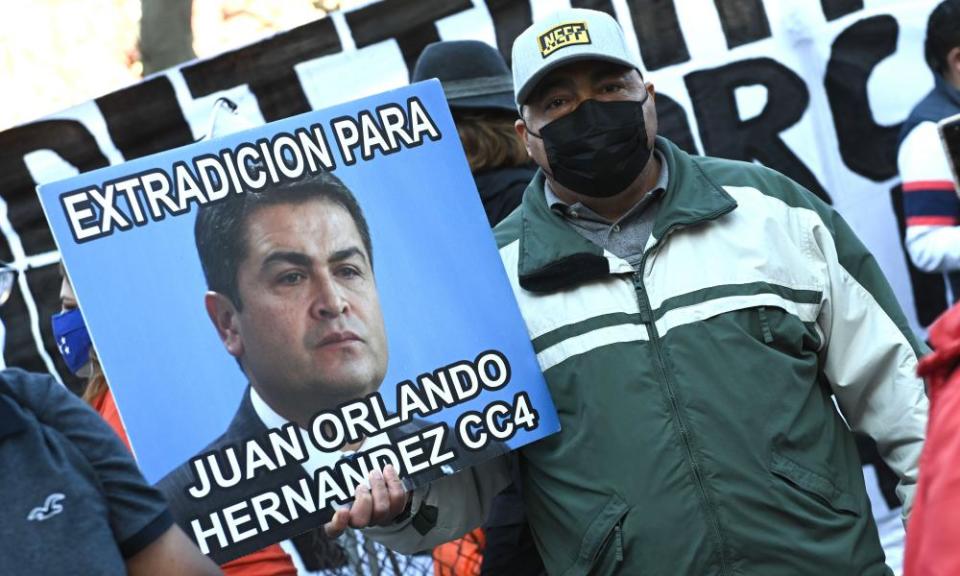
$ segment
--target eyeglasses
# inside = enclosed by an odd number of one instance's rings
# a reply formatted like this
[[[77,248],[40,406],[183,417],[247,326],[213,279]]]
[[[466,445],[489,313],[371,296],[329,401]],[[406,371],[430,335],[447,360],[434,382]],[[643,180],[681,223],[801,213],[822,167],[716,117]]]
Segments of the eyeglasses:
[[[17,269],[7,263],[0,261],[0,306],[6,303],[12,292],[16,281]]]

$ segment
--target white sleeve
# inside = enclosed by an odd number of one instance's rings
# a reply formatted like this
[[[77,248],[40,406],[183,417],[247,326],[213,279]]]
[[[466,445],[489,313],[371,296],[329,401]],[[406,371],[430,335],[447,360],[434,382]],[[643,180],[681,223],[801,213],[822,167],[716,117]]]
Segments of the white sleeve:
[[[924,349],[909,329],[893,293],[874,259],[842,219],[833,212],[830,230],[822,222],[814,227],[813,240],[824,268],[826,283],[818,324],[824,335],[823,370],[846,420],[853,429],[867,434],[877,442],[880,455],[901,480],[897,489],[905,518],[911,509],[918,475],[918,464],[925,436],[928,407],[923,381],[916,375],[918,356]]]
[[[906,247],[912,261],[917,268],[926,272],[947,272],[960,269],[960,227],[954,226],[928,226],[914,225],[908,227],[906,233]]]
[[[373,527],[364,530],[364,534],[392,549],[405,554],[428,550],[440,544],[456,539],[482,524],[486,518],[493,498],[511,482],[509,455],[502,455],[438,480],[413,491],[409,518],[386,527]],[[427,529],[415,520],[419,516],[435,519],[433,526]]]
[[[935,124],[931,122],[923,122],[915,127],[904,140],[898,152],[898,166],[903,185],[907,229],[906,236],[906,247],[912,261],[919,269],[929,272],[942,272],[960,269],[960,229],[957,225],[960,214],[960,201],[957,197],[952,173]]]

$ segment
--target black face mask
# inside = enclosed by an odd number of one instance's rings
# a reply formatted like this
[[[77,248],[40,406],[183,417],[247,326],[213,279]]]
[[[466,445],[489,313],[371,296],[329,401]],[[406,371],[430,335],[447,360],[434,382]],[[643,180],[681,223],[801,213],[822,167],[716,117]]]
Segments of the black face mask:
[[[617,195],[633,182],[644,168],[652,152],[647,143],[647,136],[643,113],[644,101],[606,101],[588,100],[583,102],[572,112],[544,126],[539,135],[527,130],[532,135],[543,140],[552,176],[558,182],[576,193],[592,197],[603,198]]]

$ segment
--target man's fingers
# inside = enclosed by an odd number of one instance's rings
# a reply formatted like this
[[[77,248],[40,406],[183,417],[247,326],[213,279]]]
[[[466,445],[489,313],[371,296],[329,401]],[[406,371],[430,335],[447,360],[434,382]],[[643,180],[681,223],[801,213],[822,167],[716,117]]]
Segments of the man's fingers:
[[[386,523],[390,518],[390,504],[388,492],[383,475],[379,470],[375,469],[369,475],[370,490],[372,498],[372,509],[370,521],[370,525],[380,525]]]
[[[349,525],[354,528],[363,528],[369,526],[373,505],[370,489],[363,485],[359,485],[356,489],[354,502],[350,509],[349,517],[350,517]]]
[[[393,466],[388,465],[382,473],[378,470],[371,471],[368,478],[371,487],[360,485],[355,489],[354,502],[350,508],[336,511],[333,518],[325,526],[326,534],[333,538],[338,537],[347,527],[362,528],[374,525],[386,525],[392,522],[405,508],[408,496],[396,471]]]
[[[402,513],[406,506],[408,495],[398,474],[393,466],[388,464],[384,470],[384,476],[388,493],[389,503],[389,521],[393,521],[396,517]]]
[[[325,524],[324,528],[327,536],[332,539],[339,537],[348,526],[350,518],[350,511],[346,508],[342,509],[336,510],[330,521]]]

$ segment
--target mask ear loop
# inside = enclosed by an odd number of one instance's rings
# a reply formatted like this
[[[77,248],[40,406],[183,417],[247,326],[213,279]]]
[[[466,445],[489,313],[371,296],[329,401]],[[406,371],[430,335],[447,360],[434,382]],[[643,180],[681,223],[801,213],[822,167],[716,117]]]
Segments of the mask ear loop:
[[[528,123],[527,125],[526,121],[521,118],[526,128],[526,132],[532,136],[536,137],[538,139],[543,140],[542,136],[541,135],[534,132],[530,129]]]

